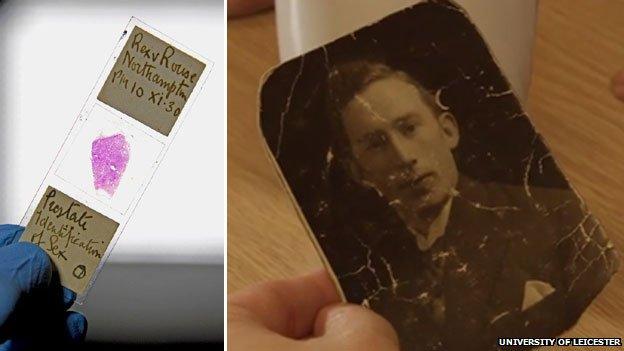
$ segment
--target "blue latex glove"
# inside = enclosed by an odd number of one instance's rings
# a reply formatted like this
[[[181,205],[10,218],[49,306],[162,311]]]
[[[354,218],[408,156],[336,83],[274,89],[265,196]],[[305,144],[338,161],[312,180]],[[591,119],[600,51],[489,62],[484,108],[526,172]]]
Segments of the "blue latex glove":
[[[14,350],[43,349],[43,344],[47,347],[55,345],[69,345],[83,340],[86,334],[87,322],[84,316],[76,312],[67,312],[76,298],[76,294],[60,285],[58,274],[48,256],[44,251],[34,244],[17,242],[25,228],[13,225],[0,225],[0,351]]]

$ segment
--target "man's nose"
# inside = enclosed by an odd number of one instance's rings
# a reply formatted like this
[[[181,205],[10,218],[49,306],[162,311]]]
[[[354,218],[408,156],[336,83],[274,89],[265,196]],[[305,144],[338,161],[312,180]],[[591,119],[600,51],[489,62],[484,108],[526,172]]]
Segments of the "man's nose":
[[[407,138],[399,133],[391,133],[389,136],[390,145],[394,154],[396,155],[397,159],[402,166],[407,164],[411,165],[417,163],[417,155],[416,157],[417,148],[413,141]]]

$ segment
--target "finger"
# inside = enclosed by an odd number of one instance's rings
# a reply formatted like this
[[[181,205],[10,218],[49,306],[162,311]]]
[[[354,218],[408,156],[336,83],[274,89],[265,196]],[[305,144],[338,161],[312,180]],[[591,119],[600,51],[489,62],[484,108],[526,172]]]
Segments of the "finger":
[[[20,340],[13,339],[3,342],[5,343],[0,343],[0,351],[25,351],[29,349],[31,345],[27,342],[24,340]]]
[[[23,242],[22,242],[0,248],[0,275],[8,280],[19,289],[22,293],[28,293],[36,288],[44,287],[49,285],[51,281],[53,267],[49,257],[41,248],[31,243]]]
[[[3,326],[17,305],[19,299],[22,295],[30,292],[37,288],[49,286],[51,282],[52,270],[52,264],[47,254],[36,245],[29,243],[18,243],[0,248],[0,284],[3,288],[0,291],[0,326]]]
[[[69,309],[74,303],[76,298],[76,293],[71,290],[64,287],[62,288],[63,294],[63,305],[65,310]]]
[[[358,305],[348,304],[337,304],[323,308],[319,313],[315,322],[314,331],[314,337],[307,342],[314,345],[314,349],[338,349],[347,351],[352,350],[399,350],[399,343],[397,335],[391,324],[379,315],[370,310]]]
[[[341,301],[338,293],[327,272],[323,270],[318,272],[301,277],[287,280],[268,282],[231,295],[228,300],[228,323],[237,323],[261,327],[289,338],[300,338],[308,336],[312,333],[315,319],[318,312],[322,307]]]
[[[24,230],[24,228],[20,226],[16,225],[8,224],[2,224],[0,227],[0,248],[17,242],[21,236]]]
[[[228,7],[227,9],[229,17],[242,16],[247,15],[269,8],[273,5],[273,0],[228,0]]]
[[[624,70],[622,70],[614,76],[612,82],[611,87],[613,95],[617,98],[623,101],[624,101]]]
[[[67,312],[66,319],[66,325],[68,338],[71,343],[75,343],[82,342],[85,338],[87,331],[88,327],[88,323],[86,318],[81,314],[77,312]]]

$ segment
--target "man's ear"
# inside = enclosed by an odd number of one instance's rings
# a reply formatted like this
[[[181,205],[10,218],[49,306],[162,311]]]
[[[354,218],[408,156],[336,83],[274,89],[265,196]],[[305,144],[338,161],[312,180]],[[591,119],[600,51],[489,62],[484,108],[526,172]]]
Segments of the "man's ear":
[[[458,125],[454,116],[449,112],[444,112],[438,116],[438,120],[444,135],[447,144],[451,150],[455,149],[459,142],[459,130]]]

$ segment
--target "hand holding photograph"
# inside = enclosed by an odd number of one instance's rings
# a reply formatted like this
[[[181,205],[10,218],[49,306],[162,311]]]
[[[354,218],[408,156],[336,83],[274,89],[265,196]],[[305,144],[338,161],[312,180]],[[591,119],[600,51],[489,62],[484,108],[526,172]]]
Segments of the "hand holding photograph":
[[[277,67],[267,75],[261,93],[260,126],[269,150],[317,249],[324,259],[346,301],[365,305],[388,319],[398,332],[403,350],[497,350],[496,338],[554,337],[571,328],[619,267],[618,254],[598,223],[561,172],[548,148],[526,115],[481,36],[463,9],[449,0],[424,1]]]

